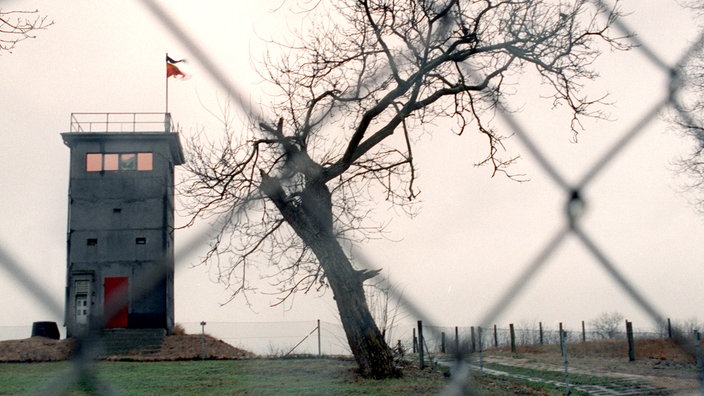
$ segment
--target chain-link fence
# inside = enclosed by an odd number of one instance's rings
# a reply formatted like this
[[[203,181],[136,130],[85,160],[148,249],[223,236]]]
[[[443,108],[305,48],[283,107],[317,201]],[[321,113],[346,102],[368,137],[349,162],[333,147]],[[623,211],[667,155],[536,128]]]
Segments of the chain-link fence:
[[[525,288],[533,282],[537,274],[570,237],[577,240],[590,254],[592,258],[629,297],[641,309],[656,323],[662,324],[666,319],[646,297],[638,285],[626,276],[581,223],[583,210],[587,205],[586,192],[597,176],[606,171],[608,166],[664,111],[678,110],[683,108],[678,99],[678,93],[683,83],[680,67],[691,57],[696,55],[695,50],[703,41],[702,37],[689,38],[693,43],[676,64],[670,64],[664,60],[644,42],[622,20],[617,19],[614,26],[636,46],[631,51],[638,51],[669,80],[668,88],[661,91],[653,107],[640,109],[640,119],[628,129],[623,131],[620,137],[602,157],[596,160],[576,182],[570,180],[553,162],[530,133],[532,126],[519,122],[512,112],[504,108],[501,98],[494,98],[501,120],[507,124],[530,154],[558,188],[563,191],[563,225],[552,234],[546,236],[543,246],[533,257],[526,258],[519,276],[503,292],[501,296],[493,302],[480,322],[489,326],[493,324],[511,302],[520,299]],[[225,92],[229,92],[234,103],[246,112],[251,111],[251,106],[243,101],[248,95],[231,85],[229,77],[217,65],[213,56],[202,49],[188,32],[157,2],[144,0],[145,11],[153,15],[193,56]],[[55,312],[63,312],[62,304],[46,293],[43,288],[23,270],[20,258],[11,257],[4,251],[0,249],[0,264],[15,280],[33,293],[37,304],[41,304]],[[61,384],[52,384],[51,394],[56,392],[56,386],[69,386],[74,381],[83,377],[95,356],[91,351],[93,343],[100,343],[100,339],[85,339],[81,352],[75,360],[75,371],[72,377],[62,379]],[[439,348],[436,344],[440,334],[445,332],[451,334],[455,330],[429,325],[429,339],[434,350]],[[178,247],[179,251],[190,251],[209,240],[208,231],[187,246]],[[410,313],[419,317],[425,316],[412,300],[404,299],[403,304]],[[537,334],[533,330],[520,333],[521,342],[535,343]],[[594,4],[606,13],[610,12],[611,6],[601,1],[595,0]],[[483,333],[482,343],[492,345],[491,334]],[[371,269],[376,267],[361,258],[360,263]],[[505,343],[506,330],[501,328],[499,335]],[[245,330],[220,329],[224,332],[240,333]],[[198,333],[198,323],[191,323],[191,330]],[[598,196],[594,200],[608,200],[607,196]],[[455,381],[464,382],[465,378],[457,376]],[[235,340],[247,345],[250,340]],[[461,367],[454,367],[455,372],[462,372]],[[545,337],[554,338],[554,333],[548,333]],[[461,359],[456,363],[460,366],[466,362]],[[213,325],[227,328],[227,324]],[[459,383],[460,390],[465,384]]]

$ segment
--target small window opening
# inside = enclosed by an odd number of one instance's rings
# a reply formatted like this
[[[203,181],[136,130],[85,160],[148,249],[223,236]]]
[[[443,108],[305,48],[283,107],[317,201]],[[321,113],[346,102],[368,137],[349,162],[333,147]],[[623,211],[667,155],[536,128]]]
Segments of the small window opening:
[[[102,154],[98,153],[87,153],[86,158],[86,170],[90,172],[98,171],[102,171]]]
[[[153,169],[153,156],[151,152],[141,152],[137,154],[137,169],[141,171],[149,171]]]
[[[98,242],[97,238],[88,238],[87,241],[87,245],[90,246],[96,246]]]
[[[117,171],[119,168],[119,155],[115,153],[111,153],[109,154],[104,154],[103,159],[104,164],[103,165],[103,170],[108,171]]]
[[[113,213],[117,214],[121,213],[122,209],[121,211],[121,208],[113,208]]]
[[[146,243],[146,238],[144,237],[137,237],[136,240],[136,244],[141,245],[147,244]]]
[[[75,293],[78,294],[88,294],[90,286],[90,284],[88,280],[76,280],[75,283]]]
[[[119,170],[137,170],[137,155],[134,153],[121,153],[119,161]]]

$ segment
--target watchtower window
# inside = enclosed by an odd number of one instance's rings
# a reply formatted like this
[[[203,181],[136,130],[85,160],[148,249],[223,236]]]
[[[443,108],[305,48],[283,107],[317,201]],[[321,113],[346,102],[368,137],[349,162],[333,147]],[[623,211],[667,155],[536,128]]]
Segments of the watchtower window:
[[[147,171],[152,170],[153,164],[153,157],[152,153],[148,152],[141,153],[137,153],[137,170],[142,171]]]
[[[86,156],[86,170],[90,172],[93,171],[98,171],[102,170],[102,154],[98,153],[88,153]]]
[[[137,237],[135,241],[135,243],[139,245],[143,245],[146,244],[147,241],[145,237]]]
[[[104,162],[103,160],[104,164],[103,170],[110,171],[114,171],[118,170],[119,160],[119,155],[117,154],[104,154],[103,156]]]
[[[96,246],[98,242],[98,239],[96,238],[88,238],[86,242],[87,242],[87,246]]]
[[[134,152],[130,153],[86,153],[86,171],[90,172],[107,171],[130,171],[134,170],[141,171],[149,171],[153,169],[153,153],[149,152]]]
[[[124,153],[120,155],[120,161],[119,166],[120,170],[137,170],[137,157],[135,153]]]

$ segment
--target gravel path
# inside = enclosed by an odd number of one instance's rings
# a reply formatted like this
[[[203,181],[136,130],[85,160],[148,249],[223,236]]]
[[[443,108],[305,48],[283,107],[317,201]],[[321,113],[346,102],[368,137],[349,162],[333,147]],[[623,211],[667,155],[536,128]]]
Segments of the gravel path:
[[[588,368],[584,366],[568,366],[568,380],[570,379],[569,375],[585,375],[604,379],[600,385],[570,384],[570,389],[584,392],[591,395],[602,396],[657,395],[702,395],[694,372],[672,377],[661,372],[657,372],[646,375],[622,372],[611,370],[605,371],[602,367]],[[535,383],[550,384],[563,389],[566,387],[564,379],[556,380],[554,373],[564,374],[564,365],[532,361],[507,357],[492,357],[483,357],[483,364],[493,363],[518,368],[525,368],[552,373],[544,378],[538,375],[529,375],[513,372],[509,369],[503,370],[499,367],[488,368],[475,362],[468,367],[474,372],[490,376],[507,377]],[[440,364],[451,366],[454,362],[446,360],[437,360]]]
[[[615,380],[607,385],[570,385],[570,389],[582,391],[591,395],[602,396],[650,395],[667,395],[671,393],[665,389],[659,389],[639,381],[630,375],[626,377],[618,379],[614,376],[609,376]],[[501,376],[505,376],[531,382],[550,384],[564,388],[566,382],[507,372],[495,369],[482,368],[476,364],[469,367],[474,371],[483,373],[484,375]],[[589,375],[600,376],[595,374]]]

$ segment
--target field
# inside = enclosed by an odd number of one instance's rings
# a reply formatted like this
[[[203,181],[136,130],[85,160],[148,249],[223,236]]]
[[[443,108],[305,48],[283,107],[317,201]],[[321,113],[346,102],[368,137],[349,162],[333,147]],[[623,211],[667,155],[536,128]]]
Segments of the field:
[[[106,361],[97,363],[88,373],[94,377],[80,380],[69,386],[64,394],[71,395],[108,394],[143,395],[167,394],[174,395],[216,395],[231,394],[276,395],[387,394],[435,394],[442,388],[444,381],[442,374],[430,372],[397,380],[381,381],[364,380],[354,374],[354,361],[338,359],[294,359],[286,360],[252,359],[248,360],[220,360],[157,362],[118,362]],[[61,381],[71,377],[72,365],[68,362],[16,364],[0,364],[0,381],[3,385],[0,394],[27,394],[55,393],[46,390],[65,389]]]
[[[74,366],[68,361],[37,363],[0,363],[0,394],[15,395],[57,394],[64,395],[90,395],[99,394],[144,395],[166,394],[173,395],[222,395],[226,394],[269,395],[427,395],[440,394],[448,385],[447,370],[441,369],[429,370],[407,369],[403,378],[379,381],[364,379],[355,374],[355,364],[351,359],[315,358],[288,359],[210,360],[200,361],[128,362],[103,361],[95,363],[82,379],[73,377]],[[560,387],[550,387],[546,390],[544,385],[527,384],[523,381],[507,378],[487,377],[475,377],[471,388],[483,395],[561,395]]]
[[[417,355],[407,355],[404,378],[384,381],[366,380],[355,374],[355,362],[347,358],[324,358],[302,357],[287,359],[262,359],[241,353],[236,359],[213,356],[211,361],[176,356],[197,349],[197,342],[188,347],[190,338],[170,339],[169,360],[159,361],[142,356],[123,357],[89,363],[86,370],[79,371],[83,377],[76,377],[76,363],[68,360],[25,363],[0,363],[0,395],[64,394],[69,395],[112,394],[139,395],[168,394],[181,395],[200,394],[298,395],[363,395],[424,395],[441,393],[449,383],[451,356],[431,355],[432,359],[426,362],[432,368],[421,370],[417,368]],[[621,395],[630,394],[655,395],[700,393],[696,366],[692,357],[667,340],[649,340],[638,343],[636,361],[628,362],[623,342],[607,341],[568,345],[568,379],[573,395],[602,394]],[[557,345],[520,347],[516,353],[501,349],[487,351],[480,356],[473,355],[470,381],[472,390],[481,395],[562,395],[565,388],[564,364]],[[66,343],[39,339],[32,342],[0,342],[0,358],[29,345],[34,345],[33,354],[51,361],[50,349],[64,347]],[[208,340],[218,346],[221,354],[231,356],[232,351],[215,340]],[[182,345],[179,350],[172,345]]]

